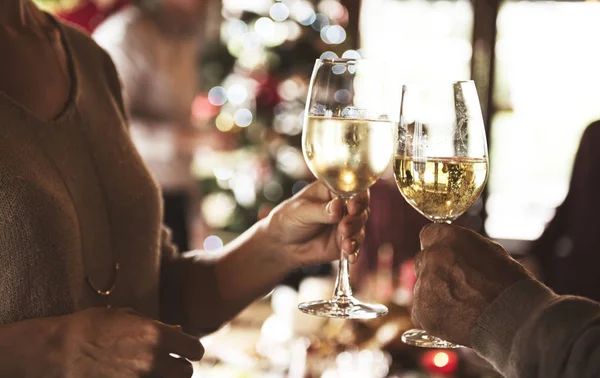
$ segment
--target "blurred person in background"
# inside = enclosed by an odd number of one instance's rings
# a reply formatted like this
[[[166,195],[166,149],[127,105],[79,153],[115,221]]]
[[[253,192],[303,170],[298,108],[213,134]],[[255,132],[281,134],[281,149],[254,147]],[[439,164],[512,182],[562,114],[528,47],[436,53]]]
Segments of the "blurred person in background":
[[[139,0],[115,13],[96,29],[93,36],[97,43],[106,50],[114,61],[121,79],[126,107],[130,117],[132,138],[146,164],[163,190],[165,224],[171,228],[175,244],[183,251],[189,250],[190,229],[195,212],[199,188],[191,172],[194,151],[202,144],[216,149],[227,148],[232,144],[231,135],[218,132],[202,132],[192,125],[191,107],[198,88],[198,55],[202,46],[203,32],[209,0]]]
[[[600,120],[588,126],[583,134],[574,163],[569,190],[564,202],[557,208],[554,216],[539,239],[533,243],[528,255],[528,260],[547,285],[559,294],[569,294],[578,295],[600,301],[600,254],[598,250],[600,243],[600,197],[598,193],[600,186]]]
[[[130,3],[130,0],[82,0],[76,7],[57,12],[57,17],[63,20],[79,26],[89,33],[92,33],[100,23],[113,13]]]
[[[361,257],[353,267],[353,273],[352,278],[358,287],[362,284],[367,284],[368,277],[382,269],[391,271],[390,284],[397,286],[402,264],[413,259],[420,249],[419,236],[420,229],[429,222],[426,218],[416,211],[401,195],[393,179],[381,179],[371,187],[372,196],[371,200],[370,215],[366,225],[365,241],[361,251]]]
[[[338,258],[340,249],[352,256],[363,240],[369,195],[365,192],[349,201],[347,216],[343,216],[342,205],[322,184],[313,184],[282,204],[216,255],[198,251],[179,255],[161,221],[160,192],[131,141],[117,73],[109,56],[83,32],[60,23],[27,0],[0,1],[0,50],[5,54],[0,62],[0,123],[2,127],[0,176],[0,377],[184,378],[193,375],[189,360],[201,359],[203,351],[197,336],[214,330],[279,282],[288,272],[300,266],[327,262]]]

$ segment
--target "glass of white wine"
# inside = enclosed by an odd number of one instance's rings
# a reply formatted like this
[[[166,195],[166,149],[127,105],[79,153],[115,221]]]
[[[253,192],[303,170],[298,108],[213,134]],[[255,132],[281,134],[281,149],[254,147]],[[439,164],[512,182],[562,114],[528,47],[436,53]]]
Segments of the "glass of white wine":
[[[368,60],[354,59],[318,59],[315,64],[310,84],[306,108],[302,140],[304,157],[312,173],[334,193],[346,203],[353,195],[366,190],[376,182],[384,172],[389,164],[393,155],[394,123],[391,118],[392,114],[397,114],[397,104],[393,106],[393,99],[384,96],[384,83],[377,83],[372,72],[382,66]],[[387,314],[388,310],[383,304],[363,303],[354,297],[349,281],[349,265],[347,256],[341,251],[338,274],[332,299],[314,301],[300,304],[299,309],[305,313],[318,316],[351,319],[366,319],[379,317]]]
[[[431,221],[439,223],[450,223],[465,212],[479,197],[486,183],[488,175],[488,157],[486,135],[478,95],[473,81],[456,81],[458,82],[427,83],[403,86],[394,163],[394,173],[399,190],[408,203]],[[421,347],[438,348],[455,348],[460,346],[427,334],[424,330],[413,329],[404,333],[402,339],[405,343]]]

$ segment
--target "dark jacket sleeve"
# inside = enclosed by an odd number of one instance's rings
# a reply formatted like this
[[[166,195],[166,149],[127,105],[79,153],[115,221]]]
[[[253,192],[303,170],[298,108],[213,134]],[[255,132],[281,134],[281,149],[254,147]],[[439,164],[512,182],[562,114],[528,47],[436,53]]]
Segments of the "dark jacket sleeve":
[[[593,378],[600,377],[600,304],[580,297],[568,296],[558,296],[537,281],[525,280],[513,285],[498,297],[486,310],[479,319],[471,334],[472,344],[476,352],[493,364],[496,369],[506,377],[517,378]]]

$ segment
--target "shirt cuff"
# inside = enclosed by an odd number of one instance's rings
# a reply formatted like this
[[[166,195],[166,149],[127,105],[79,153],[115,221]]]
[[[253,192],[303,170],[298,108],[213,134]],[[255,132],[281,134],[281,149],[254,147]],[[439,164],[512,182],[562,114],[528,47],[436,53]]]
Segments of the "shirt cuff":
[[[509,358],[512,344],[516,334],[522,326],[539,313],[557,296],[548,288],[535,280],[527,279],[514,284],[501,293],[486,309],[479,317],[476,324],[471,331],[471,341],[473,349],[480,355],[491,363],[499,371],[504,371]]]

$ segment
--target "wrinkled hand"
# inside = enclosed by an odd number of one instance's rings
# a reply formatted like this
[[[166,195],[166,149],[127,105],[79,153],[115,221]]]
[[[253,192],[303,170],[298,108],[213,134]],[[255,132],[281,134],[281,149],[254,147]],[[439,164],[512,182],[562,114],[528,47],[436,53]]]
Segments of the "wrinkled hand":
[[[413,321],[415,326],[445,340],[466,346],[470,346],[470,331],[486,307],[501,293],[515,282],[532,277],[520,264],[510,257],[502,247],[470,230],[445,224],[431,224],[422,229],[420,236],[422,250],[415,259],[415,271],[417,278],[414,290]]]
[[[358,257],[359,248],[364,239],[364,228],[368,217],[369,195],[368,191],[352,197],[347,203],[347,213],[344,217],[344,205],[343,200],[334,197],[325,185],[316,182],[309,185],[294,197],[284,202],[274,209],[267,219],[269,232],[289,257],[294,267],[327,262],[339,259],[341,250],[348,255],[350,262],[354,262]]]
[[[171,326],[144,317],[129,309],[92,308],[65,317],[67,342],[68,350],[64,361],[67,365],[65,377],[107,378],[111,377],[130,378],[150,377],[155,378],[190,378],[193,373],[193,368],[187,360],[200,360],[205,350],[197,338],[184,334],[177,326]],[[184,358],[171,357],[171,352]]]

